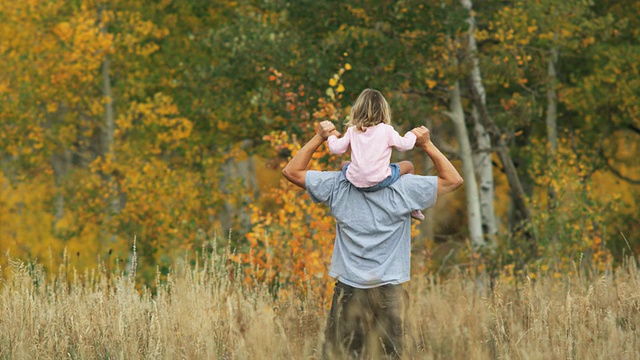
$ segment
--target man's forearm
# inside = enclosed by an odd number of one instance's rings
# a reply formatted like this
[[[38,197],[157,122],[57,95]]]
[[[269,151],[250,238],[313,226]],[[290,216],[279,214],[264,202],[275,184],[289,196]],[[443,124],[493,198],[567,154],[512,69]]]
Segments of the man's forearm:
[[[283,176],[296,185],[302,188],[305,188],[305,183],[306,169],[314,153],[322,144],[324,140],[320,135],[316,134],[313,138],[302,147],[287,164],[282,170]]]

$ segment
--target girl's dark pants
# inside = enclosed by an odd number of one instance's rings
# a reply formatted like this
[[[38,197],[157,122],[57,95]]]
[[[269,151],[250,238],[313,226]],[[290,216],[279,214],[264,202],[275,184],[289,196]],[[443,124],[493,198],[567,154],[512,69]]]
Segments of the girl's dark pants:
[[[325,342],[323,348],[323,355],[324,359],[361,358],[400,357],[403,349],[403,339],[405,331],[405,321],[409,303],[409,293],[399,285],[386,285],[369,289],[358,289],[337,281],[334,288],[334,294],[325,332]]]

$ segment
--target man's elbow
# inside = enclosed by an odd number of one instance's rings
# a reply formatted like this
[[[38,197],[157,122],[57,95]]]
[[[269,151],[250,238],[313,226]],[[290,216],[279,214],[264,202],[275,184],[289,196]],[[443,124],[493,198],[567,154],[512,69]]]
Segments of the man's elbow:
[[[454,176],[440,177],[438,180],[438,194],[440,195],[449,193],[454,191],[461,187],[464,182],[463,178],[459,174]]]
[[[442,179],[442,183],[440,184],[442,191],[442,193],[447,193],[452,192],[458,189],[464,182],[463,178],[462,177],[458,175],[458,176],[450,178],[444,179]]]
[[[303,172],[292,170],[287,167],[285,167],[282,171],[282,175],[290,182],[302,188],[305,188],[304,179],[305,176]]]
[[[460,176],[458,175],[456,179],[453,181],[452,186],[454,190],[455,190],[462,186],[464,182],[464,179]]]
[[[293,176],[290,170],[286,167],[282,169],[282,174],[288,181],[292,181],[292,178]]]

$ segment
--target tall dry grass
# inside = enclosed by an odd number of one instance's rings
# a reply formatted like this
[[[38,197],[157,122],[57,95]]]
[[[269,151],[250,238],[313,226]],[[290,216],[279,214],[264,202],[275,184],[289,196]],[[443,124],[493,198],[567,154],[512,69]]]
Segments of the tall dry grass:
[[[244,286],[229,277],[221,259],[214,257],[196,266],[179,265],[153,294],[136,288],[130,276],[109,277],[103,272],[68,273],[71,269],[64,269],[56,278],[49,278],[36,267],[14,262],[11,277],[0,284],[0,359],[92,359],[96,358],[137,359],[294,359],[319,358],[327,312],[326,304],[308,295],[274,298],[264,285]],[[483,297],[475,279],[463,274],[455,274],[444,279],[431,276],[414,276],[408,287],[411,295],[410,328],[406,358],[429,359],[640,359],[640,274],[634,262],[629,262],[615,272],[600,276],[543,277],[517,285],[499,282]]]

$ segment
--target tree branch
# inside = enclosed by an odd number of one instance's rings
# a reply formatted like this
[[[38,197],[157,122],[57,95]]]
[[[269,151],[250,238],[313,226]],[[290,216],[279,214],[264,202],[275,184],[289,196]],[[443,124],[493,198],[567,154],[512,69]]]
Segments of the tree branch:
[[[451,120],[455,120],[454,119],[455,116],[450,111],[442,111],[440,112]]]
[[[458,159],[460,158],[458,151],[455,147],[441,140],[437,140],[439,141],[434,141],[434,142],[438,148],[439,149],[451,160]]]
[[[640,134],[640,127],[639,127],[634,124],[629,124],[628,123],[627,128],[634,132],[638,134]]]
[[[605,165],[609,170],[612,173],[617,177],[629,183],[636,185],[640,185],[640,180],[633,179],[629,177],[624,175],[611,164],[610,160],[604,153],[604,151],[600,150],[601,156],[603,157]]]

